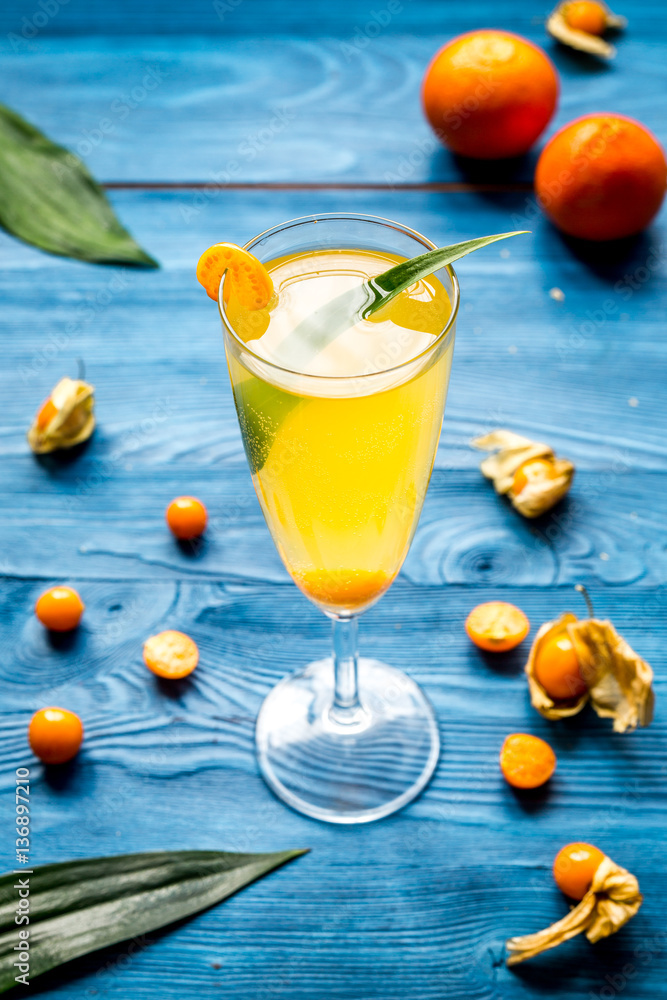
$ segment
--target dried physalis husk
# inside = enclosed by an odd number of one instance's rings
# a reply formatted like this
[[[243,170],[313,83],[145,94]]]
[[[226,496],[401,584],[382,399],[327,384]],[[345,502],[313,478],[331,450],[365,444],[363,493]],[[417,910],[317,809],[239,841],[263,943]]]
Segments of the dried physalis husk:
[[[582,2],[575,0],[565,0],[551,14],[546,25],[547,30],[555,39],[574,49],[609,59],[615,57],[616,51],[601,35],[609,29],[623,29],[627,23],[626,19],[612,13],[606,5],[596,0],[586,0]]]
[[[532,705],[545,717],[551,720],[572,716],[580,712],[588,701],[599,716],[613,719],[613,727],[616,732],[623,732],[650,724],[653,716],[654,696],[652,686],[653,672],[650,666],[634,652],[609,621],[601,621],[594,618],[579,620],[572,614],[565,614],[559,620],[546,623],[540,628],[533,643],[525,670],[527,675]],[[537,676],[536,665],[542,649],[548,641],[563,632],[567,633],[575,652],[579,665],[579,672],[587,688],[583,693],[568,699],[558,699],[549,694]]]
[[[480,467],[484,476],[492,480],[496,491],[500,494],[509,496],[514,507],[527,518],[538,517],[556,504],[569,491],[575,471],[574,466],[569,460],[557,458],[551,447],[543,443],[533,441],[507,430],[497,430],[471,441],[474,448],[494,453],[481,462]],[[527,475],[519,474],[524,467]]]
[[[636,914],[643,900],[636,877],[605,856],[596,870],[589,890],[581,900],[564,918],[539,932],[509,939],[505,944],[508,952],[507,965],[514,965],[557,946],[583,932],[592,944],[616,932]]]
[[[28,433],[28,441],[33,452],[40,454],[48,453],[58,449],[70,448],[88,439],[92,433],[95,426],[94,407],[94,387],[82,380],[76,380],[65,377],[56,386],[49,397],[42,405]]]

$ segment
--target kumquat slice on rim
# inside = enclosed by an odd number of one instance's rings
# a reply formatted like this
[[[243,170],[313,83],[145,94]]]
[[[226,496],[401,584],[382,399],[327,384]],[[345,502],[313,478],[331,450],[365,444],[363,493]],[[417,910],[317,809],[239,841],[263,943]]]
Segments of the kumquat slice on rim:
[[[267,270],[259,260],[247,251],[236,245],[229,243],[219,243],[207,249],[200,258],[197,267],[197,278],[211,298],[217,302],[221,282],[225,272],[229,273],[230,287],[244,307],[250,310],[265,309],[274,294],[273,283]]]

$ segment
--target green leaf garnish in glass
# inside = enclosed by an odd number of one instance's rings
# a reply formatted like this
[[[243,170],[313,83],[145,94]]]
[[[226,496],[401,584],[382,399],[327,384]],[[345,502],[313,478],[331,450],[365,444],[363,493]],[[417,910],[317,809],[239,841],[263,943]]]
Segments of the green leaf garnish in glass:
[[[516,231],[477,238],[442,248],[435,249],[401,263],[365,283],[372,297],[371,303],[362,308],[361,313],[362,318],[366,319],[414,283],[426,277],[441,268],[479,249],[497,241],[530,232],[528,231]]]
[[[530,231],[516,231],[477,238],[427,252],[414,258],[407,260],[345,292],[321,306],[299,323],[281,343],[281,365],[296,371],[327,347],[336,337],[363,319],[367,319],[416,282],[432,274],[444,266],[494,242],[525,233]]]
[[[6,106],[0,104],[0,225],[20,239],[50,253],[96,263],[136,265],[146,267],[159,267],[158,263],[139,246],[117,218],[103,190],[77,156],[53,142],[31,124]]]
[[[24,875],[15,873],[0,877],[0,994],[16,986],[16,977],[21,975],[21,929],[29,929],[28,982],[45,972],[82,955],[143,935],[212,906],[269,872],[306,852],[301,849],[267,854],[242,854],[214,851],[182,851],[145,853],[98,858],[41,866]],[[29,924],[15,924],[18,900],[17,879],[27,879],[30,896]]]
[[[361,320],[366,319],[415,282],[470,253],[494,242],[527,232],[519,231],[481,237],[430,251],[401,263],[347,291],[325,303],[297,325],[281,343],[281,366],[298,371],[338,336]],[[257,472],[263,467],[282,421],[299,402],[299,397],[258,378],[250,378],[236,386],[236,392],[244,394],[244,405],[237,408],[247,455],[251,467]]]

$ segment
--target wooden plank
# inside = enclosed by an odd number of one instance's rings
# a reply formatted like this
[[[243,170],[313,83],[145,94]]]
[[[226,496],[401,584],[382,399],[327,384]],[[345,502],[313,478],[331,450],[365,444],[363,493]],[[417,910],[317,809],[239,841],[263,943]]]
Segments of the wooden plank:
[[[3,654],[0,663],[4,717],[0,739],[3,803],[16,766],[28,763],[32,770],[35,861],[164,847],[224,847],[241,850],[307,845],[314,849],[307,859],[169,934],[151,935],[151,944],[135,953],[121,947],[87,958],[43,981],[42,991],[70,998],[88,995],[91,988],[119,997],[175,996],[182,982],[212,998],[221,981],[231,996],[256,997],[273,982],[279,995],[332,997],[473,996],[522,998],[549,984],[555,996],[588,995],[633,960],[641,970],[633,997],[654,997],[667,968],[660,940],[645,964],[635,952],[661,932],[667,876],[665,857],[665,721],[660,712],[652,729],[620,737],[590,712],[561,724],[548,724],[529,707],[520,652],[487,658],[469,645],[462,623],[472,603],[504,595],[497,587],[396,585],[363,622],[362,649],[408,670],[428,691],[440,719],[444,752],[434,779],[424,796],[400,815],[364,828],[338,829],[294,815],[274,799],[257,774],[253,753],[253,721],[262,698],[283,673],[327,652],[329,624],[290,586],[156,582],[86,585],[86,624],[73,641],[52,649],[29,612],[38,584],[6,581],[0,587]],[[619,937],[594,949],[579,941],[515,974],[500,966],[502,942],[509,934],[531,930],[567,912],[548,870],[556,849],[574,837],[592,840],[634,871],[648,891],[645,908]],[[86,746],[74,765],[47,776],[26,752],[25,727],[31,711],[47,701],[78,710],[87,728]],[[548,790],[538,795],[514,795],[501,779],[496,758],[504,736],[513,729],[534,732],[550,739],[559,757],[558,771]],[[665,618],[665,588],[647,594],[636,590],[596,592],[600,615],[611,614],[620,630],[648,659],[661,658],[663,638],[653,624]],[[201,646],[201,664],[190,680],[173,685],[157,682],[141,663],[141,642],[151,631],[170,626],[187,628]],[[535,628],[546,617],[577,606],[578,596],[562,588],[526,586],[519,597]],[[658,676],[658,705],[664,697],[665,678]]]
[[[536,154],[509,164],[462,163],[440,147],[425,121],[420,106],[420,82],[427,65],[438,47],[460,30],[499,22],[486,3],[476,17],[474,10],[431,24],[437,4],[405,4],[403,13],[365,47],[354,48],[355,7],[335,28],[319,22],[318,32],[335,37],[288,37],[263,34],[192,37],[58,37],[45,32],[15,52],[5,36],[0,45],[6,85],[3,98],[59,141],[77,151],[100,179],[115,182],[297,182],[410,184],[432,182],[530,182]],[[632,30],[620,41],[618,58],[611,68],[576,57],[547,39],[542,24],[526,23],[505,25],[522,31],[553,55],[562,79],[560,106],[548,133],[581,114],[600,109],[628,114],[648,124],[663,142],[667,140],[665,104],[655,101],[654,94],[665,89],[666,72],[659,21],[632,17]],[[73,15],[83,7],[71,2],[52,23]],[[236,13],[254,8],[250,0],[244,0]],[[286,12],[291,4],[274,6]]]
[[[390,6],[387,0],[379,0],[375,5],[365,0],[349,0],[345,3],[314,8],[307,0],[294,0],[289,4],[277,4],[269,0],[225,0],[219,3],[202,0],[193,0],[186,8],[176,0],[149,0],[138,6],[130,0],[116,0],[112,5],[100,0],[90,0],[85,4],[66,3],[58,0],[60,9],[48,17],[45,25],[40,17],[32,25],[38,28],[38,36],[66,33],[143,34],[212,32],[224,36],[239,34],[269,35],[283,32],[291,35],[311,37],[316,34],[351,35],[374,19],[391,33],[433,34],[443,30],[463,31],[475,26],[502,26],[510,30],[520,31],[543,24],[548,9],[537,8],[530,0],[513,0],[499,12],[494,0],[470,0],[466,4],[444,3],[439,0],[403,0]],[[648,29],[664,34],[667,18],[662,0],[636,0],[630,13],[633,28]],[[4,32],[22,32],[24,16],[30,22],[39,8],[29,0],[16,0],[14,4],[4,6],[0,14],[0,29]],[[375,33],[372,28],[367,34],[371,38]],[[381,24],[390,15],[389,24]]]

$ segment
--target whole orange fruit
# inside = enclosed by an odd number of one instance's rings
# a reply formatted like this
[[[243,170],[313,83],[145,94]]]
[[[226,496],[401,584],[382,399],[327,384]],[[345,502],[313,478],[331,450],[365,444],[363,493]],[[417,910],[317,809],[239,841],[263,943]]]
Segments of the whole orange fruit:
[[[611,240],[631,235],[643,229],[655,216],[663,201],[667,179],[667,163],[663,149],[649,130],[639,122],[624,116],[602,113],[582,117],[565,126],[549,142],[540,155],[535,174],[535,189],[542,208],[554,224],[569,235],[595,241]]]
[[[482,30],[464,34],[452,40],[437,53],[426,72],[423,83],[422,96],[425,113],[436,134],[449,149],[465,156],[484,159],[496,159],[521,155],[529,149],[547,125],[556,107],[559,85],[556,70],[546,54],[537,46],[516,34],[495,30]]]

